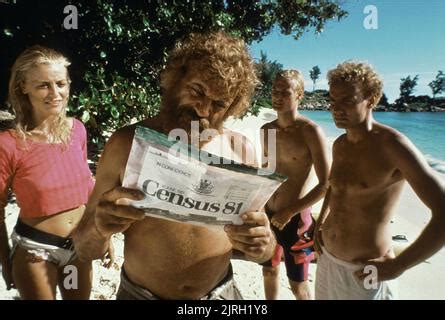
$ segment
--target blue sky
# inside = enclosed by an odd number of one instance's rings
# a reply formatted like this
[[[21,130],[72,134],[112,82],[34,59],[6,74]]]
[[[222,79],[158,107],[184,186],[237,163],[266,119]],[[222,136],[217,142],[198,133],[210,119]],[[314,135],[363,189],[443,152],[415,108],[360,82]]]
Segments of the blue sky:
[[[348,0],[341,6],[350,13],[348,17],[340,21],[329,21],[321,35],[317,35],[312,30],[304,34],[300,40],[296,41],[290,36],[284,36],[277,30],[273,31],[259,43],[252,43],[251,52],[255,58],[259,58],[261,50],[265,52],[269,60],[276,61],[283,64],[284,68],[294,68],[302,71],[305,78],[306,90],[312,90],[312,83],[309,77],[309,71],[313,66],[318,65],[322,72],[317,84],[317,89],[327,89],[326,72],[340,62],[349,59],[365,60],[372,64],[382,76],[384,81],[384,91],[391,102],[399,96],[400,77],[419,75],[419,81],[414,94],[432,94],[427,84],[435,78],[438,70],[445,70],[445,0]],[[366,5],[373,5],[377,8],[378,26],[377,30],[369,30],[364,27],[363,22],[368,15],[363,12]]]

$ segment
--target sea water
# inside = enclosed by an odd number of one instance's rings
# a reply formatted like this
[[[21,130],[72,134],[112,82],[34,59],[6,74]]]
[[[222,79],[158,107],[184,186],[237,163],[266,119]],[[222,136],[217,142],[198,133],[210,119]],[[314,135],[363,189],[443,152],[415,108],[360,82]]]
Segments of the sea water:
[[[445,175],[445,113],[423,112],[374,112],[373,114],[376,121],[394,128],[402,133],[410,139],[423,154],[432,168]],[[301,114],[311,119],[322,127],[329,141],[334,141],[337,137],[345,132],[343,129],[338,129],[334,124],[331,113],[327,111],[301,111]]]

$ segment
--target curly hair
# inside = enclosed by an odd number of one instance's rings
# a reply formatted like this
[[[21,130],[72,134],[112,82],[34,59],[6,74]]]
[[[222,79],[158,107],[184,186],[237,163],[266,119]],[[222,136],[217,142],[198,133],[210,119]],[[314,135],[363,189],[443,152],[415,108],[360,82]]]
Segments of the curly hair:
[[[247,109],[255,88],[258,83],[253,61],[243,40],[235,38],[221,31],[217,32],[203,34],[195,33],[190,34],[186,40],[177,44],[170,54],[165,68],[161,75],[161,87],[163,92],[167,91],[177,83],[177,80],[187,72],[187,68],[190,62],[199,62],[200,69],[206,81],[214,82],[222,95],[235,98],[226,116],[241,116]]]
[[[291,69],[287,69],[289,70],[282,70],[277,73],[275,79],[279,77],[290,80],[295,80],[296,84],[296,86],[295,91],[297,95],[303,95],[304,93],[304,79],[301,73],[297,70]]]
[[[340,82],[346,82],[360,85],[366,99],[372,98],[374,106],[379,102],[383,92],[383,81],[370,64],[360,61],[349,60],[337,65],[335,69],[330,70],[327,75],[329,85]]]
[[[8,95],[8,102],[12,107],[15,114],[14,127],[19,138],[25,142],[27,136],[31,135],[29,128],[32,124],[32,106],[27,95],[22,91],[22,86],[26,81],[27,74],[33,68],[41,64],[61,64],[66,68],[71,64],[65,56],[55,50],[43,46],[35,45],[24,50],[18,57],[13,65],[9,82]],[[56,117],[50,120],[47,131],[38,133],[46,135],[50,143],[61,142],[65,145],[68,143],[71,131],[71,127],[66,117],[66,105],[64,105],[61,113]],[[67,71],[68,84],[71,82]]]

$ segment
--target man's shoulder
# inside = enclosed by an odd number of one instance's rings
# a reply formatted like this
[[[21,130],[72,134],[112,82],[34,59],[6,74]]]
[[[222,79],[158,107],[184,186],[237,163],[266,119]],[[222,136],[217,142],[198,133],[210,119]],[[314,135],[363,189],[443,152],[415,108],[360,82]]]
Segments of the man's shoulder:
[[[372,135],[375,141],[376,140],[377,140],[379,144],[383,147],[387,145],[392,146],[390,145],[396,144],[405,143],[409,141],[409,140],[404,134],[393,128],[389,126],[382,124],[379,123],[375,124],[372,130]]]
[[[301,127],[304,133],[314,133],[322,129],[321,128],[317,123],[316,123],[310,119],[306,118],[307,117],[302,117],[296,125],[297,126]]]
[[[276,128],[276,120],[274,120],[263,124],[261,127],[261,129],[265,129]]]
[[[347,136],[346,133],[344,133],[342,134],[334,140],[333,144],[333,148],[337,148],[343,144],[347,142],[346,137]]]
[[[318,141],[319,139],[324,137],[324,133],[322,129],[318,124],[311,120],[306,118],[304,118],[299,126],[301,127],[301,131],[305,139],[309,140],[313,140],[314,138]]]
[[[120,144],[127,144],[130,140],[130,143],[133,139],[135,131],[137,126],[141,126],[149,128],[156,130],[157,129],[156,122],[156,118],[147,118],[136,123],[129,125],[123,127],[115,131],[110,138],[108,144],[113,144],[111,145]]]
[[[128,125],[118,129],[112,134],[107,144],[109,145],[113,145],[125,143],[132,140],[134,135],[134,134],[137,124],[131,124],[133,125]]]

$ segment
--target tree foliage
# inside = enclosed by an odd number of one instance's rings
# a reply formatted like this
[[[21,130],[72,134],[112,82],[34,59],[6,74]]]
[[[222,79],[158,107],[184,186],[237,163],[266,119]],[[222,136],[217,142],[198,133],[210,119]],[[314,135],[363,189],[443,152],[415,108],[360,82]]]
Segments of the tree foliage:
[[[433,98],[437,97],[435,96],[437,95],[445,92],[445,74],[444,72],[439,70],[437,75],[436,76],[435,80],[431,81],[428,85],[431,89],[432,90]]]
[[[276,61],[272,61],[268,60],[266,52],[261,51],[259,60],[256,64],[257,72],[260,83],[259,87],[257,88],[256,97],[261,98],[270,98],[274,79],[277,73],[283,70],[283,65],[275,60]]]
[[[400,90],[400,98],[405,101],[409,99],[409,98],[413,93],[418,81],[419,77],[419,75],[417,75],[412,78],[410,76],[401,79]]]
[[[1,87],[6,88],[9,68],[19,53],[26,47],[37,43],[55,48],[65,53],[71,59],[72,96],[70,104],[70,113],[85,120],[89,132],[97,139],[96,143],[103,142],[103,134],[129,122],[157,113],[159,105],[159,74],[164,66],[168,52],[178,39],[182,39],[191,32],[203,32],[223,29],[232,34],[242,37],[249,43],[260,40],[276,26],[283,34],[292,35],[297,39],[305,32],[312,29],[320,33],[327,20],[344,18],[347,14],[339,5],[337,0],[278,0],[274,1],[254,0],[216,0],[210,1],[188,0],[163,1],[147,0],[65,0],[18,0],[7,3],[0,3],[0,47],[2,59]],[[69,15],[62,11],[69,4],[75,5],[78,13],[78,29],[64,29],[63,21]],[[5,100],[7,92],[1,91],[0,102]]]
[[[387,97],[385,93],[383,93],[381,98],[379,102],[378,101],[378,105],[385,107],[389,107],[390,105],[390,104]]]
[[[313,82],[313,92],[315,89],[316,81],[317,81],[321,73],[321,72],[318,66],[314,66],[310,71],[310,77]]]

